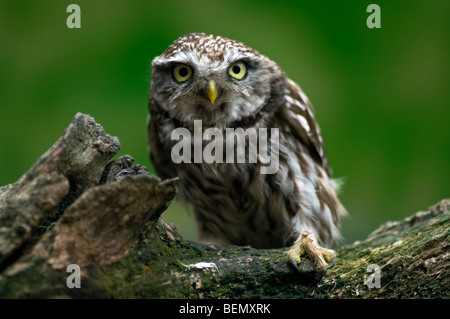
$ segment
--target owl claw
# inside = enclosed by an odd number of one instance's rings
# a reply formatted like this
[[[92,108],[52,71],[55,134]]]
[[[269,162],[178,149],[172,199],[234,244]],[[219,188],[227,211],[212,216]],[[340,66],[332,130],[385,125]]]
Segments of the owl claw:
[[[330,263],[328,263],[327,269],[329,269],[333,267],[334,267],[334,266],[336,262],[336,257],[334,257]]]
[[[312,233],[304,231],[298,240],[293,244],[288,253],[288,260],[294,267],[300,271],[301,257],[302,255],[306,255],[311,258],[314,263],[315,267],[315,271],[319,273],[324,273],[327,269],[332,268],[335,264],[336,259],[336,255],[334,251],[329,249],[323,248],[318,245],[316,240]]]

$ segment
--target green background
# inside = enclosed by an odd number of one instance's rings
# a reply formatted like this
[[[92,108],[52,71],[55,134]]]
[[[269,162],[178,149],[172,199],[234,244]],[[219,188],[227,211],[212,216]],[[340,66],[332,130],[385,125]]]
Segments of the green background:
[[[190,32],[205,32],[224,36],[244,42],[277,62],[304,90],[314,105],[334,175],[346,178],[341,197],[350,214],[343,222],[343,244],[363,238],[385,220],[397,220],[424,209],[450,194],[450,1],[188,1],[23,1],[2,1],[0,5],[0,185],[14,182],[57,140],[77,112],[89,113],[112,135],[119,136],[122,146],[119,155],[130,154],[140,163],[151,168],[147,155],[146,138],[147,97],[151,73],[150,62],[177,37]],[[192,217],[176,202],[162,217],[176,224],[187,239],[196,239]],[[66,7],[73,2],[81,6],[81,29],[68,29]],[[373,2],[381,6],[381,29],[368,29],[366,7]]]

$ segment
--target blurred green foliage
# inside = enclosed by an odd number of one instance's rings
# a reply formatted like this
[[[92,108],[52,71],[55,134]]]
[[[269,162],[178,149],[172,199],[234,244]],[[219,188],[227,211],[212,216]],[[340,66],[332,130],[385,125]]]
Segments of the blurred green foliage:
[[[1,0],[0,5],[0,185],[14,182],[57,140],[77,112],[89,113],[112,135],[119,136],[122,146],[119,155],[130,154],[138,162],[151,168],[147,155],[146,136],[147,98],[151,71],[150,62],[180,35],[191,32],[206,32],[240,40],[276,61],[295,82],[299,83],[313,102],[335,177],[345,177],[341,198],[351,215],[343,221],[343,243],[363,238],[383,221],[401,219],[450,195],[450,1],[236,1],[92,1],[82,0],[60,1],[15,1]],[[176,202],[162,217],[176,224],[186,238],[195,239],[192,217]],[[381,29],[370,29],[366,27],[367,6],[374,2],[381,6]],[[67,6],[74,2],[81,7],[81,29],[66,28]]]

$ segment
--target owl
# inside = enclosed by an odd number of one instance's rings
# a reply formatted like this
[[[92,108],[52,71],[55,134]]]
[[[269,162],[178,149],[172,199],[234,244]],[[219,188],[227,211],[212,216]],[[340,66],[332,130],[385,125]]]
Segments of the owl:
[[[341,217],[347,213],[337,196],[338,184],[332,178],[320,131],[314,116],[310,101],[297,84],[288,78],[280,66],[262,54],[240,42],[223,37],[201,33],[191,33],[178,38],[159,56],[152,61],[152,77],[149,94],[148,143],[150,158],[158,175],[162,178],[179,177],[179,198],[192,206],[200,242],[224,245],[249,245],[255,248],[271,248],[290,247],[287,257],[288,261],[298,268],[303,255],[309,256],[315,263],[317,272],[323,272],[335,263],[335,252],[331,249],[340,237],[339,226]],[[223,158],[230,149],[239,145],[228,146],[226,138],[219,139],[220,133],[226,137],[230,129],[255,130],[267,129],[268,134],[273,137],[272,130],[276,128],[276,140],[270,140],[266,147],[267,153],[277,157],[277,169],[272,174],[262,173],[268,163],[245,154],[243,161],[206,161],[193,151],[197,147],[206,147],[213,137],[205,138],[206,131],[215,132],[215,154]],[[172,133],[180,131],[192,137],[184,141],[183,161],[174,160],[174,149],[181,140]],[[246,147],[255,146],[247,135],[244,139]]]

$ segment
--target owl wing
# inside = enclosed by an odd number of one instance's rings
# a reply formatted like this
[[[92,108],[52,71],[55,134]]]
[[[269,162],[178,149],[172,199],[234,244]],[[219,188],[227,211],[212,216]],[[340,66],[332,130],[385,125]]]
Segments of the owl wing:
[[[314,160],[320,164],[325,169],[329,176],[331,176],[331,170],[329,166],[322,139],[321,133],[313,114],[313,109],[312,105],[307,97],[296,83],[289,79],[286,79],[285,99],[284,110],[285,119],[292,132],[292,134],[306,146]]]
[[[148,116],[147,124],[148,134],[148,150],[150,157],[152,163],[159,177],[163,180],[169,178],[176,177],[176,169],[170,157],[170,150],[168,153],[165,149],[160,136],[164,130],[160,130],[163,123],[162,115],[157,113],[152,110],[152,106],[150,104],[150,112]]]

